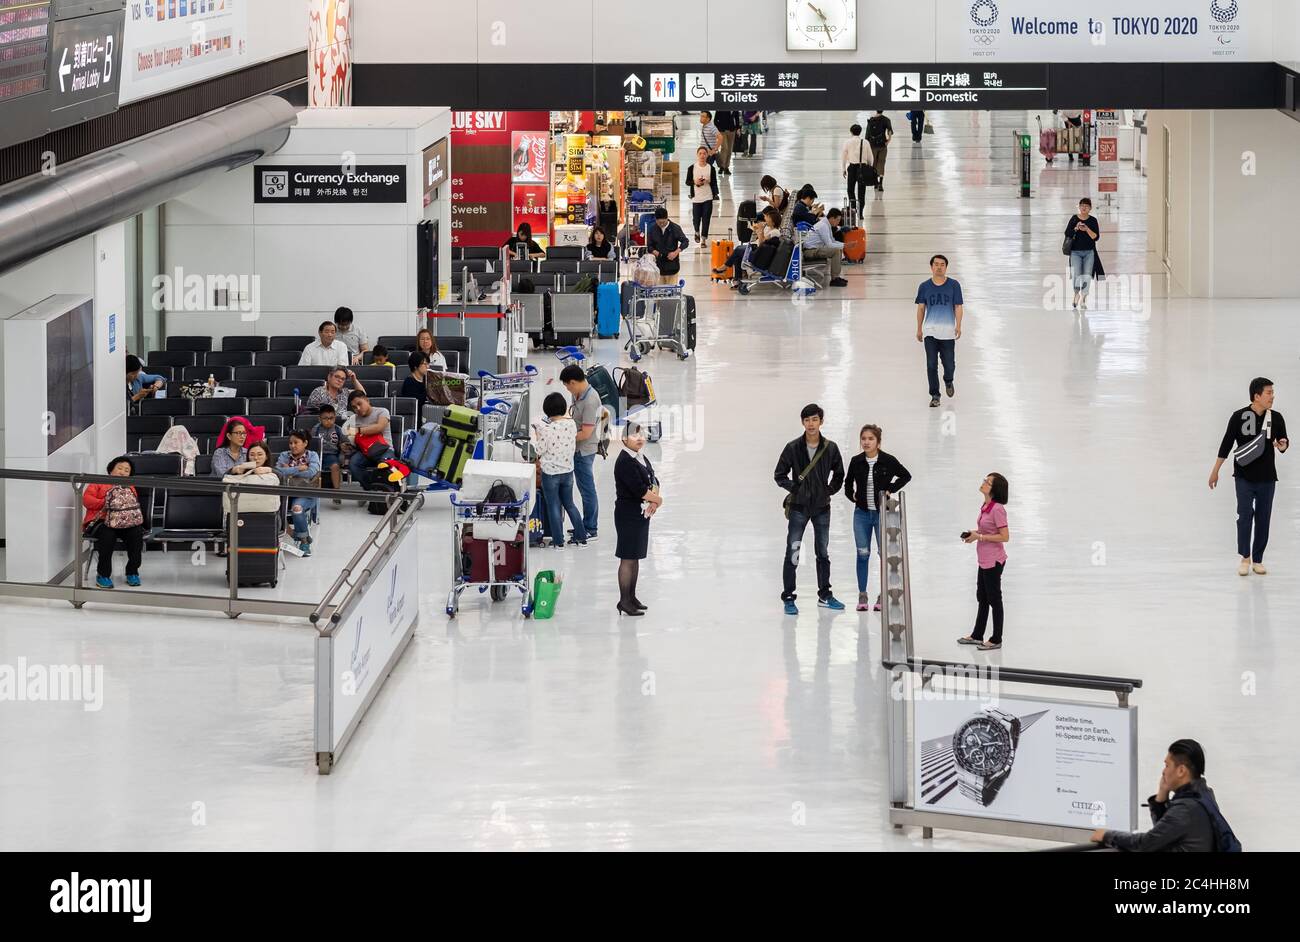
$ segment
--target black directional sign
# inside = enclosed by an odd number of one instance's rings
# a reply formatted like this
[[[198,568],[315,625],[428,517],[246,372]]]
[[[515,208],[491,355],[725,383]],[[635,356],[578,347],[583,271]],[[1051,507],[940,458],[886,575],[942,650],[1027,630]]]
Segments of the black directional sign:
[[[51,49],[49,87],[51,94],[51,110],[57,112],[72,108],[78,109],[78,118],[87,118],[116,109],[122,63],[123,14],[119,11],[61,21],[55,24],[54,37]]]

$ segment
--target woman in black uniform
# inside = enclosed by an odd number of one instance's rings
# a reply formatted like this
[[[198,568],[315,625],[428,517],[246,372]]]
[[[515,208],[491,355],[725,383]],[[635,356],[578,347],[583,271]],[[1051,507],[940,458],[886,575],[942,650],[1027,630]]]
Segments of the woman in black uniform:
[[[624,449],[617,458],[614,471],[616,494],[614,517],[617,538],[616,555],[620,562],[618,575],[620,598],[617,608],[621,615],[640,616],[648,608],[634,596],[641,561],[647,554],[650,518],[662,504],[657,478],[643,450],[645,439],[642,429],[634,421],[625,424]]]

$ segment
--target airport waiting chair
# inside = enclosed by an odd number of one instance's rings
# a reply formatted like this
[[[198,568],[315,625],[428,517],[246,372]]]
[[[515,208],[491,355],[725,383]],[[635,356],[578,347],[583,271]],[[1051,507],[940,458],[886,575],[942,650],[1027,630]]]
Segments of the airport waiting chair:
[[[172,424],[172,416],[165,414],[146,414],[142,415],[127,415],[127,436],[154,435],[162,436]]]
[[[247,380],[261,380],[273,383],[278,380],[284,378],[286,367],[278,365],[253,365],[255,366],[236,367],[234,371],[234,378],[236,382]]]
[[[212,455],[208,449],[204,449],[205,453],[198,455],[195,460],[195,474],[196,478],[211,478],[212,463],[213,459]]]
[[[175,424],[184,426],[189,432],[191,436],[197,439],[202,436],[215,436],[221,431],[230,416],[244,414],[240,411],[231,410],[228,414],[204,414],[178,418]],[[209,400],[217,402],[232,402],[236,401],[230,398],[229,400]]]
[[[379,337],[376,343],[385,347],[390,351],[399,350],[412,350],[416,349],[416,335],[384,335]]]
[[[251,414],[246,416],[252,426],[261,426],[265,427],[267,437],[276,437],[284,435],[285,416],[278,414]]]
[[[296,388],[300,397],[305,401],[314,390],[325,385],[325,380],[318,378],[311,379],[305,378],[279,379],[274,385],[274,397],[292,397]]]
[[[144,359],[146,372],[152,372],[152,367],[172,367],[177,369],[197,365],[199,353],[192,351],[169,351],[150,351]]]
[[[211,543],[214,549],[224,547],[227,541],[224,506],[220,495],[176,492],[168,495],[162,515],[161,525],[147,537],[147,542],[161,546],[166,550],[171,544],[178,543],[190,547],[194,542]],[[211,456],[203,455],[199,459],[206,459],[204,470],[200,473],[198,460],[196,460],[196,477],[211,477]]]
[[[204,354],[203,364],[209,366],[221,366],[236,367],[253,366],[254,351],[211,351]]]
[[[226,416],[241,415],[248,411],[248,399],[239,396],[227,398],[201,398],[193,401],[193,415],[213,415]]]
[[[296,404],[291,395],[287,397],[276,397],[250,400],[248,407],[250,413],[262,415],[275,415],[291,417],[297,414]]]
[[[181,379],[182,383],[201,382],[206,382],[209,377],[215,378],[216,382],[223,385],[233,381],[233,367],[225,366],[191,366],[182,369]]]
[[[546,261],[559,260],[581,260],[585,252],[584,246],[551,246],[546,251]]]
[[[613,260],[584,260],[579,262],[579,274],[596,274],[598,280],[602,281],[613,280],[616,276],[617,263]]]
[[[254,361],[257,366],[278,366],[284,368],[297,366],[302,356],[302,347],[295,350],[278,350],[274,349],[264,352],[254,353]]]
[[[154,398],[142,400],[140,404],[140,413],[142,417],[155,416],[188,416],[193,414],[192,401],[179,397],[172,397],[160,399]]]
[[[269,338],[268,345],[268,351],[283,351],[294,350],[300,354],[308,345],[320,339],[315,335],[274,335]]]
[[[239,379],[237,370],[233,386],[236,392],[236,396],[244,399],[266,397],[272,395],[272,387],[270,382],[266,380],[251,380]]]
[[[169,336],[166,340],[165,347],[166,351],[188,351],[201,353],[212,350],[212,338],[208,336]]]
[[[261,352],[269,350],[269,337],[262,335],[232,335],[223,337],[221,341],[221,350],[226,351],[240,351]]]
[[[535,270],[533,262],[527,259],[512,259],[509,263],[509,271],[512,275],[533,273]]]
[[[501,247],[463,247],[463,258],[466,260],[494,260],[499,259]]]
[[[396,369],[385,366],[372,366],[353,366],[353,372],[363,384],[367,384],[373,380],[377,381],[390,382],[396,377]]]
[[[284,367],[284,379],[319,379],[324,381],[329,371],[329,367],[313,366],[305,366],[293,365]]]
[[[548,258],[539,263],[538,270],[540,274],[569,274],[578,272],[580,263],[577,258],[569,259],[552,259]]]

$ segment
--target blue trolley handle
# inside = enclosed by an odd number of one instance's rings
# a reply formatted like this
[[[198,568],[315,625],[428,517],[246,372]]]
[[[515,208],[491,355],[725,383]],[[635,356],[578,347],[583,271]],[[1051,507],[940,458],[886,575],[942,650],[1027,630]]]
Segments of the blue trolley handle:
[[[586,358],[578,346],[564,346],[556,349],[554,354],[556,358],[562,362],[571,360],[580,363]]]
[[[502,380],[507,378],[486,370],[478,370],[478,377],[481,379],[487,379]],[[526,364],[522,372],[534,377],[538,371],[536,367],[530,364]]]

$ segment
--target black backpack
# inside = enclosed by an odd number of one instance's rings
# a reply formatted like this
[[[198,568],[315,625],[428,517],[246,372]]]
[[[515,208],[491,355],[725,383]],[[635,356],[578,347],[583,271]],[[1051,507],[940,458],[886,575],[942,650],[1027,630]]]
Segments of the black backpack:
[[[886,120],[878,116],[868,119],[867,136],[868,143],[875,147],[883,146],[887,143],[886,136]]]
[[[649,376],[633,366],[620,371],[619,394],[629,408],[649,404],[652,399]]]
[[[497,478],[489,488],[485,497],[480,503],[478,509],[479,514],[486,516],[488,512],[486,505],[495,504],[514,503],[519,499],[512,488],[501,480]],[[500,517],[500,512],[496,515]]]
[[[1243,847],[1218,807],[1217,802],[1209,792],[1202,792],[1191,797],[1206,811],[1210,820],[1215,842],[1214,851],[1220,853],[1227,852],[1232,853],[1243,852]]]

